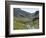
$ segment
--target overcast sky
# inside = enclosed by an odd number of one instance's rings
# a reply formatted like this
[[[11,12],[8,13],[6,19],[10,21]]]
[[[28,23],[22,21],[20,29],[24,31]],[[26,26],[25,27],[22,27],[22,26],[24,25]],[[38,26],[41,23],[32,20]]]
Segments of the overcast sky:
[[[35,13],[33,12],[40,10],[37,8],[22,8],[20,9],[26,11],[30,13]]]

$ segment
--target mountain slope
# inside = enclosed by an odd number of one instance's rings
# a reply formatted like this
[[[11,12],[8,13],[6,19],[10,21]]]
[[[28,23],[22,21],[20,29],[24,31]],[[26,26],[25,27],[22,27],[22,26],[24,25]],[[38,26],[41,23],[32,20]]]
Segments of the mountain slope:
[[[22,10],[20,8],[16,8],[15,10],[14,8],[14,16],[19,16],[22,17],[20,16],[27,17],[32,16],[32,14]]]
[[[31,13],[24,11],[19,8],[14,8],[14,29],[36,29],[37,28],[38,30],[39,24],[39,18],[38,20],[39,16],[39,11],[37,11],[33,13]]]
[[[30,17],[34,18],[38,16],[39,16],[39,11],[34,12],[36,13],[31,13],[24,11],[19,8],[15,8],[14,11],[14,16],[21,17]]]

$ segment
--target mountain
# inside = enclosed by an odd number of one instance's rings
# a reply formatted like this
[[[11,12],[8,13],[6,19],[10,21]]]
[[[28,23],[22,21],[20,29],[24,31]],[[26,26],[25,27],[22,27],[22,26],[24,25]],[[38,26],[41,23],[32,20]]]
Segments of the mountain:
[[[15,8],[14,11],[14,16],[26,17],[32,16],[32,14],[22,10],[19,8]]]
[[[14,11],[14,19],[13,26],[14,24],[14,29],[38,29],[39,27],[39,11],[35,11],[34,13],[30,13],[20,9],[21,8],[14,8],[13,13]],[[31,11],[31,10],[30,9],[30,11]]]
[[[39,18],[39,11],[36,11],[34,15],[32,15],[36,18]]]
[[[24,11],[19,8],[14,8],[14,16],[19,17],[23,17],[34,18],[39,18],[39,11],[34,12],[36,13],[31,13]]]

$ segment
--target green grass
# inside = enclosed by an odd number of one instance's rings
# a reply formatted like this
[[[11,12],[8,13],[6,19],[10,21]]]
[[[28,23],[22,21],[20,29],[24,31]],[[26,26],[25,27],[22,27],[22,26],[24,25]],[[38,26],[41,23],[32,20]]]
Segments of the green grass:
[[[26,25],[26,22],[22,20],[18,20],[20,19],[16,17],[14,19],[14,29],[22,29],[26,28],[25,23]]]
[[[31,22],[34,24],[32,24],[34,28],[37,28],[38,30],[39,26],[39,20],[38,19],[34,21]]]
[[[31,26],[34,27],[34,30],[35,28],[39,28],[39,20],[32,21],[32,19],[24,18],[24,17],[14,17],[14,20],[13,20],[13,26],[15,27],[13,28],[15,30],[15,29],[28,29],[27,26],[29,24]],[[33,28],[32,29],[33,29]]]

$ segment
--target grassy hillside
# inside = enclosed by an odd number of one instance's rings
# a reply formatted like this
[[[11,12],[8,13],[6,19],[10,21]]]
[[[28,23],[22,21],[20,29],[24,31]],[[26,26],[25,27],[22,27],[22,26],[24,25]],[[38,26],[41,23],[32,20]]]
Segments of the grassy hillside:
[[[38,19],[34,20],[29,18],[23,17],[14,17],[13,23],[14,27],[14,31],[16,29],[38,29],[39,27],[39,20]]]

